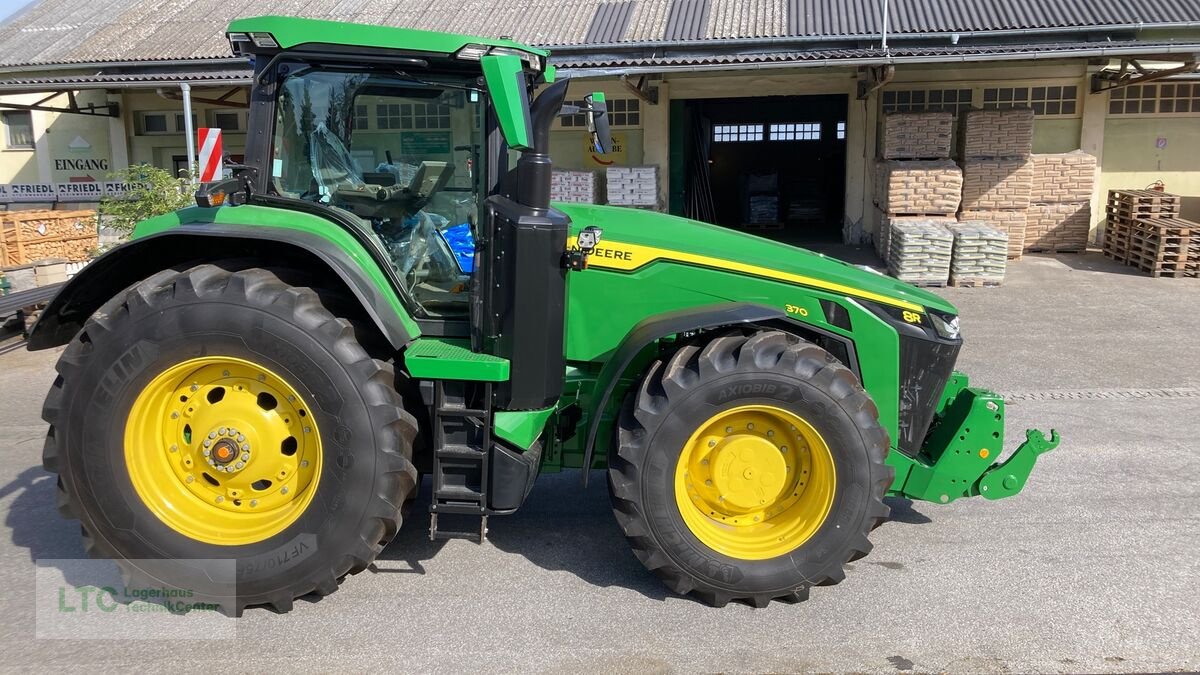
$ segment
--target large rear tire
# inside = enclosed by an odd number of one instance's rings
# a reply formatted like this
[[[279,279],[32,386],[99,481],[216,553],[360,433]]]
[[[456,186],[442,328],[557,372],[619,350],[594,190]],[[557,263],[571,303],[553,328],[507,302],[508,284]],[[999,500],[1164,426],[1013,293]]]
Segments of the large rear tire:
[[[353,324],[328,312],[317,290],[286,285],[274,272],[219,263],[161,272],[108,302],[88,322],[63,353],[42,416],[50,425],[44,452],[44,467],[59,474],[59,504],[64,516],[80,519],[85,548],[92,557],[115,558],[131,583],[190,590],[194,602],[217,605],[227,614],[240,615],[246,606],[267,605],[281,612],[290,610],[297,596],[335,592],[342,577],[365,569],[399,529],[401,505],[413,490],[417,472],[410,461],[417,420],[403,409],[390,365],[371,357],[357,341]],[[236,574],[214,575],[208,561],[234,561],[218,568]]]
[[[653,363],[637,388],[628,394],[618,425],[615,453],[610,453],[609,480],[615,514],[637,557],[675,592],[692,595],[716,607],[735,599],[761,608],[774,599],[794,602],[806,599],[810,586],[836,584],[844,578],[843,563],[870,552],[869,532],[889,512],[882,499],[894,472],[883,463],[890,443],[878,420],[877,409],[852,372],[821,348],[781,331],[729,334],[682,346],[668,359]]]

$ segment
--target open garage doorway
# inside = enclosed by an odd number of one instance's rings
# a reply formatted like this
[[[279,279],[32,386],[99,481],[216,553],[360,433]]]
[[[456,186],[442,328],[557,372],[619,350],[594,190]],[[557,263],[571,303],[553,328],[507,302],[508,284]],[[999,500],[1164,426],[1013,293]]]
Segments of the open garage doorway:
[[[805,95],[679,101],[674,120],[685,124],[681,204],[673,205],[673,212],[778,240],[801,244],[840,241],[845,204],[847,95]]]

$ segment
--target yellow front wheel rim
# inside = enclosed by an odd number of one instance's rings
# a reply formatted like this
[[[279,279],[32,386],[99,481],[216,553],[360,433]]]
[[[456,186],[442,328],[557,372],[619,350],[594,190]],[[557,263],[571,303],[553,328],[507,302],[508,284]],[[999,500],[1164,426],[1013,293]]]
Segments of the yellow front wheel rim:
[[[164,370],[141,391],[130,410],[125,429],[125,460],[135,492],[148,509],[172,530],[197,541],[220,545],[245,545],[269,539],[295,522],[310,505],[320,478],[322,455],[320,435],[307,404],[290,384],[270,370],[246,360],[230,357],[205,357],[185,361]]]
[[[675,474],[675,497],[681,516],[692,534],[712,550],[737,559],[765,560],[789,553],[807,542],[827,520],[835,496],[836,476],[831,450],[820,434],[805,419],[785,409],[768,405],[746,405],[723,411],[703,422],[683,447]]]

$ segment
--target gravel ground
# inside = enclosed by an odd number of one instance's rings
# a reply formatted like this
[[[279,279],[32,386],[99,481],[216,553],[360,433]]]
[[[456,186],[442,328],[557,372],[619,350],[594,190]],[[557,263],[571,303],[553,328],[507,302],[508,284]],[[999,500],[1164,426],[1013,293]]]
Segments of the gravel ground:
[[[174,640],[35,640],[34,560],[83,557],[76,524],[55,514],[53,479],[39,465],[45,426],[38,417],[57,354],[14,351],[0,356],[0,509],[5,514],[0,543],[0,646],[3,670],[70,667],[101,671],[146,667],[194,671],[349,670],[432,672],[673,672],[677,671],[1054,672],[1200,670],[1200,518],[1183,507],[1200,499],[1200,355],[1200,282],[1137,277],[1091,254],[1031,257],[1013,266],[1004,288],[945,290],[961,309],[967,342],[959,365],[975,383],[1009,394],[1009,447],[1015,447],[1025,427],[1058,428],[1064,446],[1042,458],[1024,494],[1004,501],[965,500],[946,506],[892,500],[893,519],[875,532],[873,555],[854,564],[841,586],[814,589],[810,602],[756,610],[737,604],[718,610],[670,594],[632,557],[612,518],[601,479],[582,493],[575,471],[542,478],[528,504],[515,516],[492,519],[489,543],[426,541],[423,504],[370,571],[348,580],[338,593],[282,616],[256,609],[234,623],[236,636],[214,644],[202,631]]]

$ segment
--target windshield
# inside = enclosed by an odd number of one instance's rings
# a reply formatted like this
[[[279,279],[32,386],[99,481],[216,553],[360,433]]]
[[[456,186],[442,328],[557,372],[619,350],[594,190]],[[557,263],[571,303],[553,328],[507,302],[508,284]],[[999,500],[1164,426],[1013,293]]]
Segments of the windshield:
[[[364,230],[378,238],[410,295],[427,314],[441,316],[467,313],[474,248],[474,229],[482,192],[480,157],[483,92],[467,81],[432,81],[402,73],[322,68],[300,65],[281,83],[273,148],[272,187],[279,195],[341,208],[355,215]]]

